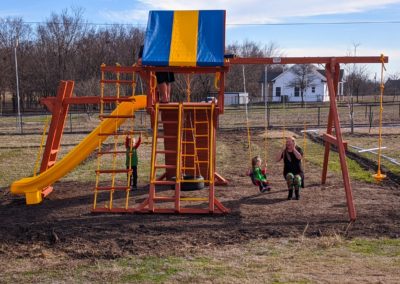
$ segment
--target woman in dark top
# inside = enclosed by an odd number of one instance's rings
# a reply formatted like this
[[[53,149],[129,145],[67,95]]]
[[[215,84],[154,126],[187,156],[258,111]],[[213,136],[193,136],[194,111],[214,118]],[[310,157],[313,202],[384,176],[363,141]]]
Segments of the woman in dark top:
[[[173,72],[157,72],[155,73],[157,80],[157,85],[159,93],[161,103],[167,103],[170,101],[171,91],[171,83],[175,81],[174,74]],[[144,46],[142,45],[140,48],[138,56],[138,63],[139,67],[142,63],[142,59]]]
[[[283,149],[278,153],[277,158],[277,163],[283,159],[284,163],[284,167],[283,174],[287,182],[288,188],[288,200],[291,200],[293,195],[293,191],[295,192],[295,196],[298,201],[300,197],[300,187],[304,187],[304,173],[302,167],[301,161],[303,157],[303,150],[297,145],[294,137],[286,137],[286,143]]]

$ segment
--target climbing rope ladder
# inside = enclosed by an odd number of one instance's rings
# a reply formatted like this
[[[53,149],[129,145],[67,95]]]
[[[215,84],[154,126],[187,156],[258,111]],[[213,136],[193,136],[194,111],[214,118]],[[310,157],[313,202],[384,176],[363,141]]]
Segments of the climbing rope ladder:
[[[100,120],[107,119],[114,119],[114,126],[111,131],[103,129],[101,123],[99,133],[96,172],[96,177],[94,193],[93,212],[129,212],[133,210],[129,208],[130,189],[130,183],[132,172],[131,164],[132,156],[134,128],[135,117],[134,110],[128,115],[119,113],[119,106],[121,102],[127,102],[132,101],[135,94],[136,84],[136,77],[134,72],[132,75],[132,80],[122,80],[120,72],[116,72],[116,79],[106,79],[104,71],[102,69],[101,77],[100,100]],[[131,97],[121,97],[121,84],[130,85],[132,92]],[[116,205],[114,196],[116,191],[125,192],[125,197],[124,204],[120,204]],[[121,162],[126,160],[127,151],[124,137],[128,137],[131,142],[129,145],[129,168],[121,167],[126,164]],[[108,200],[105,200],[103,208],[98,206],[99,201],[98,198],[100,192],[109,192]],[[118,119],[129,119],[128,130],[124,131],[119,127]],[[105,88],[108,83],[115,88],[115,96],[105,96]],[[113,141],[111,150],[107,150],[107,146],[102,144],[108,136],[112,136]],[[115,104],[115,111],[111,114],[105,113],[105,104]],[[111,162],[102,156],[111,156]],[[101,178],[104,174],[107,178]],[[109,184],[105,185],[106,181]]]

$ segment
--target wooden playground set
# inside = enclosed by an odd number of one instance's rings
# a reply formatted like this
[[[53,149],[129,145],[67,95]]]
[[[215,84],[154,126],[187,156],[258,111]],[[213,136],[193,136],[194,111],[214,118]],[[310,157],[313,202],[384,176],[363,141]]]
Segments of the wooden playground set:
[[[44,99],[42,103],[51,111],[52,117],[44,150],[39,175],[12,183],[11,191],[16,194],[25,194],[27,204],[36,204],[53,191],[52,184],[75,167],[97,148],[97,158],[96,183],[94,187],[94,197],[93,212],[126,213],[226,213],[230,211],[217,198],[216,185],[228,185],[227,180],[217,173],[216,164],[217,151],[216,146],[218,117],[224,113],[225,76],[233,64],[324,64],[330,100],[329,118],[323,138],[325,142],[325,150],[321,180],[322,185],[326,182],[331,144],[337,147],[339,157],[349,217],[352,221],[356,219],[356,214],[346,158],[346,150],[347,144],[343,139],[336,99],[341,64],[365,63],[378,63],[383,65],[388,62],[388,57],[383,56],[369,57],[285,57],[263,58],[242,58],[234,56],[225,56],[225,11],[150,11],[144,46],[143,64],[139,66],[101,66],[101,96],[73,97],[74,81],[61,81],[56,97]],[[132,125],[131,131],[120,131],[119,127],[126,120],[134,120],[136,111],[145,108],[150,117],[153,133],[148,197],[142,202],[129,205],[131,168],[117,168],[117,160],[125,158],[126,150],[118,149],[118,137],[132,136],[137,133]],[[171,72],[182,74],[188,78],[194,74],[213,74],[215,78],[215,86],[218,93],[217,99],[210,102],[192,102],[189,89],[186,98],[183,102],[159,103],[155,72]],[[57,161],[65,123],[69,108],[72,104],[100,104],[101,124],[70,153],[61,160]],[[190,184],[205,184],[207,188],[203,191],[204,197],[182,197],[182,190]],[[113,195],[117,190],[125,193],[125,206],[120,207],[114,206]],[[136,84],[139,76],[148,86],[146,95],[135,95]],[[98,206],[97,197],[100,192],[109,192],[109,201],[106,207]],[[112,155],[112,165],[106,168],[101,168],[101,159],[106,155]],[[101,144],[109,137],[114,137],[114,147],[107,151]],[[131,86],[132,96],[121,96],[121,86]],[[105,112],[105,105],[111,103],[117,107],[112,113]],[[104,187],[100,182],[102,176],[108,176],[111,184]],[[116,175],[125,175],[125,185],[117,184]],[[379,169],[375,179],[379,180],[385,177]],[[113,89],[115,94],[108,94],[106,89]],[[172,194],[166,195],[165,187],[169,188]],[[195,203],[202,206],[189,206]]]

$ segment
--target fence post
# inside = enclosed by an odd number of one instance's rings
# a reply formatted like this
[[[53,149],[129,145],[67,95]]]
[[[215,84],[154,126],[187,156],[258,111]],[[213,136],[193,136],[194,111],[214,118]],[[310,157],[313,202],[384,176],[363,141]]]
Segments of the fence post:
[[[320,106],[318,106],[318,128],[320,125]]]

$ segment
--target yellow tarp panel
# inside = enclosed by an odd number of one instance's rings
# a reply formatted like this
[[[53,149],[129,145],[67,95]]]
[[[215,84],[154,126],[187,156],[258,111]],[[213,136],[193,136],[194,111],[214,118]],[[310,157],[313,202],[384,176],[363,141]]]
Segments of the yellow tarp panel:
[[[169,62],[169,66],[196,66],[197,56],[198,23],[199,11],[175,11],[174,15],[171,42]]]

